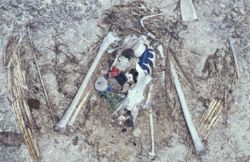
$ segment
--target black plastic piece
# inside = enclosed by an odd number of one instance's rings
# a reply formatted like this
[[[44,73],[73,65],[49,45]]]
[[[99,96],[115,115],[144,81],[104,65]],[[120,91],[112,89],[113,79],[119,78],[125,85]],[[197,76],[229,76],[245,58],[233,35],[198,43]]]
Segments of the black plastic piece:
[[[134,54],[134,50],[129,48],[130,49],[125,49],[122,53],[121,55],[129,59],[130,59],[135,56]]]
[[[130,70],[130,74],[134,75],[133,76],[133,79],[135,83],[137,83],[138,71],[137,73],[136,69],[132,69]]]
[[[127,81],[128,80],[124,72],[122,72],[116,77],[115,78],[121,86],[125,84]]]

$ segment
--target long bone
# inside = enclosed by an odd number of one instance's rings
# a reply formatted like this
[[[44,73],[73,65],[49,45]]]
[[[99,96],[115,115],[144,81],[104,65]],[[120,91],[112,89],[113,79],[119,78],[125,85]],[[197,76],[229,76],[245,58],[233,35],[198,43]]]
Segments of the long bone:
[[[153,120],[153,116],[152,107],[150,107],[150,115],[149,113],[150,121],[150,129],[151,143],[151,149],[149,153],[148,151],[148,155],[149,159],[154,160],[156,156],[155,150],[154,135],[154,129]]]
[[[163,47],[162,45],[158,45],[157,48],[157,49],[159,52],[161,59],[162,66],[165,68],[166,66],[165,60],[166,62],[165,56],[163,50],[164,52]],[[165,81],[166,71],[164,70],[162,70],[161,75],[161,84],[162,88],[165,88]]]
[[[110,45],[115,42],[120,40],[120,38],[116,36],[116,34],[112,32],[109,32],[104,39],[94,60],[89,69],[89,70],[84,79],[73,100],[71,104],[61,120],[56,124],[55,129],[55,130],[59,131],[61,129],[65,129],[65,128],[68,124],[78,105],[81,99],[94,72],[103,55]]]
[[[182,0],[180,1],[180,5],[182,20],[185,21],[192,21],[197,19],[197,15],[193,4],[192,0]]]
[[[184,116],[187,126],[191,135],[191,137],[193,141],[195,150],[196,150],[197,154],[201,154],[205,153],[205,149],[204,145],[201,140],[194,125],[189,111],[188,108],[185,98],[184,94],[181,87],[180,81],[179,81],[177,73],[171,60],[170,61],[170,66],[171,74],[173,78],[173,80],[177,93],[179,100],[180,101]]]

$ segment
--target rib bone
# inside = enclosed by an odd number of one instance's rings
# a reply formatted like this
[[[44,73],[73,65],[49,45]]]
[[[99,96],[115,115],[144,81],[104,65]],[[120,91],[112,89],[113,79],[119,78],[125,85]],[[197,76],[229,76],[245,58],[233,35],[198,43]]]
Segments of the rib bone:
[[[64,115],[62,119],[56,124],[55,129],[56,130],[65,129],[65,128],[70,120],[76,109],[78,104],[82,97],[88,84],[91,79],[92,75],[94,72],[103,55],[110,45],[115,42],[120,40],[120,38],[116,36],[116,34],[110,31],[104,39],[100,47],[96,57],[93,62],[81,85],[76,94],[75,97],[72,102],[66,113]]]

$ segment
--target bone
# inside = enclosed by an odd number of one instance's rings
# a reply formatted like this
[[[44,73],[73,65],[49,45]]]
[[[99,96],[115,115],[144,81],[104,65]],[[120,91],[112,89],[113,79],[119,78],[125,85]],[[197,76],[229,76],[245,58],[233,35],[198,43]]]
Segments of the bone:
[[[181,87],[180,81],[179,81],[177,73],[173,64],[171,60],[170,61],[170,67],[171,73],[173,80],[177,93],[179,99],[183,112],[185,120],[187,124],[187,126],[191,135],[192,141],[193,139],[194,147],[195,149],[197,154],[201,155],[205,153],[205,149],[204,145],[201,140],[194,125],[189,111],[188,106],[186,102],[184,94]]]
[[[229,45],[231,50],[231,54],[232,53],[235,65],[237,77],[239,80],[240,76],[239,68],[238,61],[237,56],[236,56],[234,47],[232,38],[230,36],[229,41]]]
[[[88,91],[86,95],[84,97],[80,103],[77,107],[68,124],[68,126],[71,126],[72,127],[81,109],[89,97],[90,93],[90,91]]]
[[[54,112],[50,103],[50,102],[46,89],[43,79],[38,63],[36,55],[34,48],[34,46],[31,36],[30,32],[30,28],[28,26],[27,28],[27,32],[29,40],[30,46],[32,53],[35,64],[38,74],[40,82],[41,83],[44,94],[47,104],[48,107],[50,111],[52,120],[53,122],[54,125],[55,123],[55,117]]]
[[[151,84],[148,91],[147,97],[145,103],[143,107],[144,109],[148,109],[151,105],[152,92],[153,90],[154,85],[152,84]]]
[[[148,156],[150,160],[154,160],[156,156],[155,150],[154,135],[154,131],[153,118],[152,107],[150,107],[150,115],[149,113],[150,121],[150,129],[151,143],[151,149],[149,153],[148,151]]]
[[[165,68],[166,67],[166,63],[164,62],[166,62],[164,53],[163,50],[164,52],[163,47],[164,46],[160,45],[156,47],[158,48],[157,49],[159,52],[161,59],[162,66]],[[165,70],[162,70],[161,74],[161,78],[160,79],[162,88],[165,88],[165,84],[166,72]]]
[[[157,48],[157,49],[159,52],[161,59],[161,63],[162,61],[163,66],[165,66],[165,57],[163,47],[162,45],[158,45]]]
[[[164,13],[160,13],[158,14],[157,14],[145,16],[144,17],[140,19],[140,23],[143,28],[144,28],[144,22],[143,21],[149,18],[151,18],[157,16],[164,15]]]
[[[103,55],[110,45],[115,42],[120,40],[120,39],[115,33],[111,32],[110,31],[104,39],[94,60],[90,68],[83,81],[74,98],[71,104],[61,120],[56,124],[55,129],[55,130],[59,131],[60,130],[64,130],[70,120],[76,109],[78,104],[82,97],[86,89],[89,82],[90,82],[91,78],[101,59]]]
[[[180,5],[182,20],[185,21],[192,21],[197,19],[197,15],[193,4],[192,0],[182,0],[180,1]]]
[[[166,74],[165,73],[167,72],[163,71],[161,73],[160,80],[162,89],[163,88],[165,88],[166,87],[165,82],[166,78]]]

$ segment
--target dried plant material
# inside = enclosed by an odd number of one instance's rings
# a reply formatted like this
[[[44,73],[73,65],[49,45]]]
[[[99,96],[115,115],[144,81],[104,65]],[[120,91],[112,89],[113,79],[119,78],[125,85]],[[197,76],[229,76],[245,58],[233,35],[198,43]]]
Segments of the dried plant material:
[[[141,22],[139,21],[143,16],[148,15],[156,14],[151,12],[148,10],[138,8],[143,4],[141,1],[137,1],[124,6],[119,6],[115,7],[108,11],[106,15],[107,15],[104,19],[104,23],[111,26],[111,28],[115,29],[119,29],[119,32],[125,35],[127,35],[133,33],[137,33],[137,34],[142,32]]]
[[[225,95],[223,94],[227,91],[228,94],[230,90],[232,90],[233,83],[234,85],[236,74],[235,76],[236,70],[233,61],[233,57],[228,48],[226,49],[215,49],[217,50],[213,54],[208,56],[202,71],[204,75],[204,79],[209,81],[210,83],[209,94],[215,98],[222,98],[220,97]]]
[[[40,82],[41,83],[45,98],[50,111],[53,123],[55,124],[55,118],[54,111],[52,109],[47,93],[43,80],[40,70],[40,68],[39,68],[36,56],[34,49],[33,41],[32,41],[29,29],[29,27],[27,27],[27,32],[29,40],[30,46],[32,53],[35,64],[38,74]]]
[[[137,34],[148,36],[154,39],[160,40],[164,43],[164,40],[169,40],[170,37],[174,37],[175,39],[179,39],[178,33],[181,28],[185,27],[182,22],[172,17],[167,17],[162,12],[157,9],[153,11],[153,10],[148,9],[140,7],[146,5],[141,1],[136,1],[127,5],[116,6],[109,10],[108,11],[103,21],[106,24],[113,30],[114,30],[120,35],[128,35],[132,33]]]
[[[155,14],[147,16],[144,16],[144,17],[140,19],[141,26],[144,28],[144,22],[143,21],[150,18],[157,16],[163,15],[163,13],[158,13],[160,14]]]
[[[30,109],[26,101],[25,97],[27,94],[27,86],[25,74],[23,69],[22,61],[19,55],[18,48],[16,49],[18,50],[10,51],[5,55],[9,58],[9,62],[8,64],[9,66],[11,86],[11,91],[13,99],[12,103],[12,107],[21,131],[24,139],[24,141],[28,148],[30,154],[34,162],[39,162],[41,161],[38,146],[38,144],[34,134],[34,123]],[[11,44],[15,46],[15,43]]]
[[[222,116],[223,102],[221,99],[213,99],[210,103],[208,108],[203,114],[200,120],[200,124],[199,131],[201,135],[204,139],[205,140],[207,140],[208,137],[214,129],[217,126],[218,122],[222,120]]]
[[[23,35],[24,34],[20,33],[16,36],[10,36],[7,43],[4,53],[3,62],[5,66],[9,67],[10,65],[10,60],[12,56],[13,55],[11,54],[16,52],[18,47],[19,47],[21,42],[22,42],[23,36]],[[8,53],[8,55],[5,54]]]
[[[231,53],[232,53],[235,66],[236,70],[237,77],[239,80],[240,76],[239,68],[238,61],[237,56],[236,56],[234,47],[232,38],[230,36],[229,40],[229,44]]]

